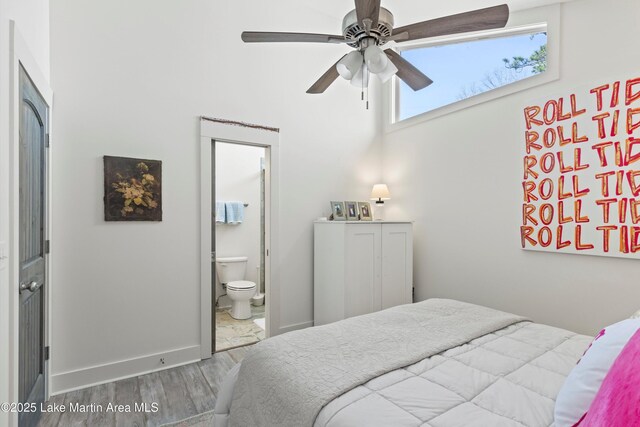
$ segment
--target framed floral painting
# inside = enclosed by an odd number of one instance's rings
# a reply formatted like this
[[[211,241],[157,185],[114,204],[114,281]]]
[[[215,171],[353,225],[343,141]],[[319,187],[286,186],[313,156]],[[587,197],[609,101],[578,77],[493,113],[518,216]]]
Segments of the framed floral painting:
[[[162,161],[148,160],[122,157],[104,156],[104,211],[105,221],[162,221]]]

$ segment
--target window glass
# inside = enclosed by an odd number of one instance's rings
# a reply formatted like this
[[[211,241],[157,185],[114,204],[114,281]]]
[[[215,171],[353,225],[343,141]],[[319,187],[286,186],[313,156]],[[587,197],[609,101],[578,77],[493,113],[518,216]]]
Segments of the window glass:
[[[418,48],[403,50],[401,55],[433,80],[433,84],[422,90],[415,92],[403,82],[399,83],[397,120],[403,120],[477,95],[545,72],[547,65],[546,49],[547,45],[547,35],[545,31],[533,34],[523,34]]]

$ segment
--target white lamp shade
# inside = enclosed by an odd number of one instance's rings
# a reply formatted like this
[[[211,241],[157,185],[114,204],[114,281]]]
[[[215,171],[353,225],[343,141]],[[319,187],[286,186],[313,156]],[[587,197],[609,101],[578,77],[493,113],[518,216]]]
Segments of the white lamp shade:
[[[364,54],[364,59],[367,66],[372,73],[377,74],[383,72],[386,68],[389,61],[386,55],[381,48],[375,45],[370,45],[372,46],[367,47]]]
[[[375,184],[373,188],[370,196],[371,200],[390,200],[390,194],[388,188],[386,184]]]
[[[369,71],[365,64],[362,64],[359,71],[355,74],[351,80],[351,84],[357,87],[368,87],[369,79]]]
[[[338,72],[344,79],[348,80],[352,80],[362,67],[363,59],[362,54],[358,51],[352,51],[337,63],[336,68]]]
[[[395,75],[398,71],[397,67],[390,61],[388,61],[387,67],[381,72],[377,74],[378,78],[384,83],[385,83]]]

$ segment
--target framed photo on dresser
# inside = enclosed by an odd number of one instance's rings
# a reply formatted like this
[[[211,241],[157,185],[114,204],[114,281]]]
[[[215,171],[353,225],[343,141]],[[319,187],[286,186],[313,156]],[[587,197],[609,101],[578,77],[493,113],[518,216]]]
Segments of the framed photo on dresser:
[[[346,220],[345,213],[345,207],[344,202],[340,201],[331,201],[332,220],[337,221],[344,221]]]
[[[372,216],[370,203],[368,202],[358,202],[358,206],[360,218],[361,221],[372,221]]]
[[[353,201],[345,201],[346,220],[350,221],[357,221],[359,218],[359,214],[358,203]]]

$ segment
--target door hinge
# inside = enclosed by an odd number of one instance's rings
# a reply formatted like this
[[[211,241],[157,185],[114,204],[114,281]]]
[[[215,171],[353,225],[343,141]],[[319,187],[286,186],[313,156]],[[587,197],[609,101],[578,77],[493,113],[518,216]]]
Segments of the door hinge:
[[[45,360],[49,360],[50,356],[50,347],[48,346],[47,345],[44,349],[44,358]]]
[[[44,250],[45,254],[49,254],[50,252],[50,240],[45,240],[44,245]]]
[[[45,136],[45,147],[49,148],[50,146],[50,135],[47,133]]]

